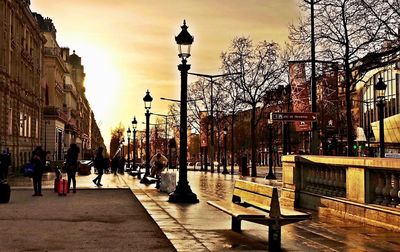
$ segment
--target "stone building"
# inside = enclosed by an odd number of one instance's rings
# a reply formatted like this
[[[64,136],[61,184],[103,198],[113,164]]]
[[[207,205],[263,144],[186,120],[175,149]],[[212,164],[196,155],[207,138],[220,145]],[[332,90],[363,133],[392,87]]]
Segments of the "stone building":
[[[102,136],[98,125],[95,119],[94,113],[92,111],[91,118],[92,122],[91,123],[91,136],[90,140],[91,152],[87,152],[85,158],[86,159],[88,159],[94,157],[96,149],[99,147],[104,147],[102,148],[106,149],[106,147],[104,143],[104,140]]]
[[[359,76],[359,80],[354,85],[352,110],[354,117],[354,127],[359,129],[356,137],[359,153],[366,155],[377,155],[379,144],[379,121],[377,104],[377,100],[374,87],[380,77],[382,78],[386,85],[384,115],[384,140],[386,148],[386,154],[400,157],[400,63],[400,46],[398,42],[396,43],[388,43],[381,51],[369,54],[363,58],[357,67]]]
[[[40,31],[39,27],[29,8],[30,1],[24,0],[0,0],[0,28],[1,32],[0,45],[0,150],[8,148],[12,155],[12,167],[18,168],[29,160],[34,147],[40,144],[40,123],[42,120],[42,89],[41,85],[42,73],[42,48],[46,40]]]
[[[67,70],[66,65],[62,57],[61,51],[62,51],[56,40],[56,29],[51,19],[47,18],[43,18],[40,14],[33,13],[46,40],[43,51],[43,87],[42,98],[44,102],[43,107],[43,119],[42,123],[43,135],[43,148],[51,153],[47,156],[52,160],[60,160],[64,159],[64,145],[65,125],[68,119],[64,109],[63,111],[65,96],[64,87],[65,77]]]
[[[85,95],[85,89],[84,85],[85,75],[84,68],[81,62],[81,58],[74,51],[70,55],[70,49],[60,47],[57,42],[56,37],[56,29],[51,18],[43,18],[40,14],[34,13],[36,19],[46,40],[43,52],[43,97],[44,102],[42,127],[44,148],[51,153],[48,157],[51,161],[59,161],[64,159],[64,155],[69,147],[70,143],[76,143],[81,150],[79,159],[82,159],[92,152],[90,137],[91,138],[92,111],[89,103]]]
[[[81,63],[81,58],[73,50],[73,54],[69,55],[67,61],[70,66],[70,70],[69,74],[74,84],[78,94],[77,99],[77,104],[76,110],[74,109],[72,110],[73,114],[77,113],[77,116],[75,118],[75,124],[77,131],[73,132],[72,141],[77,143],[81,150],[80,156],[83,160],[85,153],[91,152],[91,143],[90,139],[91,137],[92,111],[89,103],[86,97],[84,84],[85,76],[84,67]]]

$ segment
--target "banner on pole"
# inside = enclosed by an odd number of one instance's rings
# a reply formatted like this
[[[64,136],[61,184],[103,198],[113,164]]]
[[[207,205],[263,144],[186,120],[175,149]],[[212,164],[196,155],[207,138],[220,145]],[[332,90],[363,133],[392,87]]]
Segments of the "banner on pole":
[[[310,98],[309,91],[309,81],[307,81],[306,76],[305,62],[289,62],[289,79],[291,87],[292,93],[292,98],[293,112],[311,112]],[[294,122],[296,131],[299,132],[311,131],[311,122],[301,121]]]
[[[208,124],[207,120],[208,120],[207,112],[203,111],[201,111],[199,116],[200,118],[200,146],[203,147],[207,147],[208,145],[207,128],[207,124]]]

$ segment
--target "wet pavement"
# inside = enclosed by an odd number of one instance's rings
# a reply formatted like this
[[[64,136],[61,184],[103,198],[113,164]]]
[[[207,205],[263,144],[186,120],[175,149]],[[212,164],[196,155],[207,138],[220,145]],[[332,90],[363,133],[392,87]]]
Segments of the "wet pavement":
[[[242,233],[237,233],[230,230],[231,222],[230,216],[207,204],[207,200],[231,199],[234,180],[241,178],[237,175],[224,175],[215,173],[195,171],[188,171],[189,184],[192,190],[197,196],[200,202],[196,204],[190,204],[168,203],[168,193],[159,192],[154,185],[146,185],[140,184],[138,179],[127,174],[121,175],[105,174],[102,183],[104,188],[125,188],[129,187],[136,197],[178,251],[257,251],[267,250],[268,244],[268,227],[261,225],[242,221]],[[399,233],[366,225],[355,221],[344,220],[337,217],[320,215],[312,211],[313,219],[285,226],[282,229],[282,251],[400,251]],[[96,176],[92,174],[88,176],[77,176],[78,189],[93,189],[97,188],[91,180]],[[30,182],[28,178],[11,179],[10,183],[14,188],[30,187]],[[264,184],[282,185],[279,180],[268,181],[263,178],[265,171],[261,171],[260,177],[251,179]],[[45,186],[51,188],[53,183],[53,174],[46,177]]]

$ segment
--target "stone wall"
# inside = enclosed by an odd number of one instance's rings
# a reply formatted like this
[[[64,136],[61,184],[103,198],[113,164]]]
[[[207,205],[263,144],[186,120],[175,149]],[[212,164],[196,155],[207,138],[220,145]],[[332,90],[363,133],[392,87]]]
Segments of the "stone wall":
[[[381,226],[400,231],[400,201],[399,197],[400,159],[388,158],[373,158],[326,156],[283,156],[283,184],[280,202],[284,206],[304,208],[318,211],[319,214],[334,214],[346,218],[355,219],[369,224]]]

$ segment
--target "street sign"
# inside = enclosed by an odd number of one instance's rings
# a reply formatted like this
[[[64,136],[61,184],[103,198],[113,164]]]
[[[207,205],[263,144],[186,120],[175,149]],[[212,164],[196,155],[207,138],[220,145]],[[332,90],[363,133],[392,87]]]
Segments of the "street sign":
[[[293,121],[312,122],[316,121],[317,119],[317,113],[309,112],[304,113],[294,112],[271,112],[270,115],[270,119],[274,120],[283,121],[288,121],[286,122]]]

